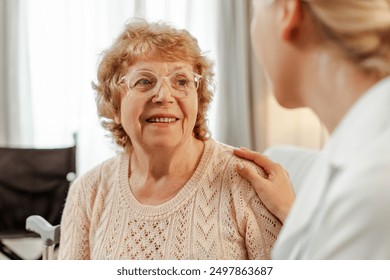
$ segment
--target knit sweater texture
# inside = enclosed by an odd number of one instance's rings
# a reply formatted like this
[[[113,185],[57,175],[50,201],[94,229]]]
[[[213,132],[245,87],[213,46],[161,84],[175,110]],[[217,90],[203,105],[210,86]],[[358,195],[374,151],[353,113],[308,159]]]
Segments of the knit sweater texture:
[[[61,222],[61,234],[59,259],[168,259],[172,260],[181,259],[269,259],[272,248],[281,227],[279,220],[270,213],[256,194],[250,183],[239,175],[236,170],[236,163],[244,161],[232,155],[232,147],[207,139],[203,153],[197,168],[192,176],[179,192],[170,200],[160,205],[154,206],[141,204],[132,193],[128,178],[129,154],[122,153],[104,162],[76,180],[70,187]],[[263,172],[254,164],[260,174]]]

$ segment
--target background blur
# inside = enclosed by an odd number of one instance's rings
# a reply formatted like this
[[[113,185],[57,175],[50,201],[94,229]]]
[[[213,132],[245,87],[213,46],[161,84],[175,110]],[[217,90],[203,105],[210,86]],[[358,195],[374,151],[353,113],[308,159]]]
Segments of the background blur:
[[[115,148],[100,126],[97,118],[91,81],[95,80],[100,53],[111,44],[122,29],[125,22],[133,17],[141,17],[151,21],[164,20],[179,28],[187,28],[199,41],[200,47],[215,63],[215,75],[216,92],[209,115],[209,125],[214,139],[236,146],[244,146],[261,151],[270,145],[283,144],[293,144],[305,147],[320,148],[326,139],[326,132],[316,117],[308,109],[284,110],[277,104],[269,91],[260,66],[253,57],[249,35],[251,12],[251,0],[0,0],[0,146],[50,148],[69,146],[73,144],[73,134],[78,133],[77,171],[81,174],[115,153]]]

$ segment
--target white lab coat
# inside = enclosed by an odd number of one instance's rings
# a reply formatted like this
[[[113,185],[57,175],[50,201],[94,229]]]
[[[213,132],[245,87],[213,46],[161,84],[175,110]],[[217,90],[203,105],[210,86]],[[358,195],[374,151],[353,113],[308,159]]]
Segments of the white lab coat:
[[[390,77],[381,81],[365,93],[353,106],[335,130],[314,164],[303,184],[299,189],[296,200],[286,221],[275,245],[272,255],[274,259],[390,259]]]

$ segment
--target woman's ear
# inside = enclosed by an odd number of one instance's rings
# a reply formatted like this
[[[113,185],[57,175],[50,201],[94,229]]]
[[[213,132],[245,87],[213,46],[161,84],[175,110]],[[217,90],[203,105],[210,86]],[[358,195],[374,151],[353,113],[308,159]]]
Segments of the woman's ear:
[[[296,36],[303,22],[303,9],[302,4],[300,0],[289,0],[281,2],[283,3],[281,18],[281,31],[280,29],[282,39],[288,41],[293,40]]]

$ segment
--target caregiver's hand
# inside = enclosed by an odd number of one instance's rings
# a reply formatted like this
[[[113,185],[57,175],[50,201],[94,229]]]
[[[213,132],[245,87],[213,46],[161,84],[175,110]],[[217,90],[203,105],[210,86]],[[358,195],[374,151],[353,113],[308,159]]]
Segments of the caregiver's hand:
[[[233,150],[233,153],[237,156],[249,160],[261,167],[265,171],[267,178],[261,177],[252,166],[240,164],[237,165],[237,169],[239,174],[251,182],[256,192],[270,212],[274,214],[283,224],[288,214],[295,199],[295,193],[288,174],[286,170],[279,164],[272,161],[262,154],[243,148]]]

